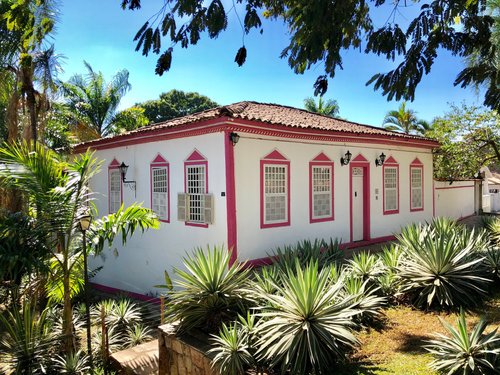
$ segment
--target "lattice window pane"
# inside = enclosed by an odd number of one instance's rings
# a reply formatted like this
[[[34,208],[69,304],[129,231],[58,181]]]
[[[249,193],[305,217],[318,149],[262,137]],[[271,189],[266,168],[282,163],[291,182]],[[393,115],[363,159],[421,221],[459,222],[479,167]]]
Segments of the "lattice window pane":
[[[313,218],[330,217],[332,214],[332,174],[332,168],[329,166],[312,166],[312,177],[313,211]]]
[[[384,185],[385,207],[385,211],[396,211],[398,208],[398,198],[397,194],[398,194],[397,190],[398,184],[398,172],[396,167],[384,167]]]
[[[423,202],[422,169],[420,168],[411,168],[411,205],[412,209],[421,208],[423,207]]]
[[[265,222],[267,223],[287,221],[288,213],[288,206],[287,208],[288,201],[287,170],[288,166],[284,165],[265,165],[264,169],[265,205]]]
[[[109,172],[110,195],[109,198],[109,213],[113,213],[117,212],[121,205],[121,175],[119,169],[111,169]]]
[[[152,167],[152,208],[154,212],[158,215],[160,219],[166,220],[168,217],[168,171],[167,167]]]
[[[204,165],[191,165],[186,167],[186,180],[187,192],[189,195],[189,203],[188,221],[193,222],[204,223],[205,221],[204,206],[205,208],[204,194],[206,194],[206,170]]]

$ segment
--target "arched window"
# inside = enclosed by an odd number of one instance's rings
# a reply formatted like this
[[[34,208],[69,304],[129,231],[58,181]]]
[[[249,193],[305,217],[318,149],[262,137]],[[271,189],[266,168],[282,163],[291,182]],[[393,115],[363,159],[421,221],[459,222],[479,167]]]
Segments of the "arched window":
[[[422,162],[416,157],[410,165],[410,211],[422,211],[424,208],[423,181],[424,183],[423,169],[424,167]]]

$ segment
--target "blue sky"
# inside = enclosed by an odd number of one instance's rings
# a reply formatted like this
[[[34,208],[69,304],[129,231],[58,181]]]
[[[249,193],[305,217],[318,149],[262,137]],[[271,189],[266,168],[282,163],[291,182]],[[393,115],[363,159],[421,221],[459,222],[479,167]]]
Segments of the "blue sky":
[[[171,70],[160,77],[154,73],[157,55],[151,54],[147,57],[135,51],[134,35],[143,24],[158,8],[161,1],[143,0],[143,8],[138,11],[123,11],[120,6],[121,0],[71,0],[62,3],[61,14],[54,40],[57,52],[65,56],[63,79],[84,71],[83,60],[89,62],[94,69],[102,71],[108,81],[118,70],[127,69],[130,73],[131,90],[124,98],[120,107],[125,108],[141,101],[157,98],[160,93],[175,89],[199,92],[224,105],[244,100],[276,103],[302,108],[304,98],[313,95],[313,85],[318,75],[323,74],[322,66],[318,65],[302,75],[295,75],[288,66],[286,59],[279,59],[280,51],[289,44],[286,27],[280,22],[264,21],[264,34],[254,31],[245,37],[245,44],[248,51],[247,62],[240,68],[234,61],[235,54],[242,43],[242,32],[234,12],[229,15],[229,29],[213,41],[204,34],[198,44],[187,49],[175,48]],[[364,85],[373,74],[390,70],[397,65],[383,58],[351,50],[343,53],[343,70],[338,70],[334,79],[329,81],[329,89],[325,97],[337,100],[340,106],[340,115],[352,121],[380,126],[386,112],[397,108],[398,102],[388,102],[380,92]],[[449,108],[448,103],[459,103],[480,104],[482,99],[473,88],[463,89],[453,86],[454,79],[463,66],[462,60],[444,52],[437,59],[430,75],[424,77],[416,93],[416,100],[408,106],[417,112],[419,118],[430,120],[445,113]],[[401,24],[405,23],[418,8],[414,5],[398,16]],[[387,17],[387,9],[379,9],[377,22],[383,24]]]

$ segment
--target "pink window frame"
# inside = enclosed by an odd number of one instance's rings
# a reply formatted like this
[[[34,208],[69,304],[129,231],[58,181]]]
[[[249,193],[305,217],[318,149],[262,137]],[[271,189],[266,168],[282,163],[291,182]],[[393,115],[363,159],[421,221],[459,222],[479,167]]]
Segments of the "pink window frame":
[[[153,168],[166,168],[167,174],[167,214],[166,218],[162,218],[158,217],[161,222],[168,223],[170,222],[170,170],[168,161],[160,154],[158,153],[154,160],[150,164],[150,206],[153,211]]]
[[[192,166],[203,165],[205,168],[205,194],[208,194],[208,180],[209,176],[208,169],[208,161],[199,151],[195,149],[184,162],[184,192],[188,195],[187,188],[187,167]],[[187,226],[191,226],[195,227],[208,228],[208,224],[187,221],[186,219],[185,224]],[[189,216],[189,212],[186,212],[186,216]]]
[[[418,158],[415,158],[413,162],[411,163],[409,168],[410,178],[410,196],[409,194],[410,202],[410,212],[416,212],[423,211],[424,209],[425,202],[424,201],[424,166]],[[421,189],[422,201],[422,207],[420,208],[413,208],[412,205],[412,169],[420,169],[421,171],[421,179],[422,185]]]
[[[383,193],[383,214],[386,215],[399,214],[400,210],[400,181],[399,164],[391,155],[384,163],[382,167],[383,169],[382,183]],[[396,168],[397,183],[396,186],[397,206],[397,210],[386,210],[385,202],[386,200],[385,177],[386,168]]]
[[[290,226],[291,221],[290,200],[290,161],[279,152],[279,151],[275,150],[270,153],[260,160],[260,225],[261,229],[277,227]],[[267,165],[287,165],[287,175],[287,217],[285,221],[281,222],[265,223],[265,166]]]
[[[109,214],[116,213],[111,211],[111,180],[110,182],[111,175],[111,171],[114,170],[118,170],[119,172],[120,163],[115,157],[110,164],[108,166],[108,212]],[[124,204],[123,203],[123,180],[120,175],[120,205]]]
[[[334,204],[334,164],[324,153],[320,153],[319,155],[312,160],[309,164],[309,205],[310,223],[315,223],[319,222],[332,221],[334,220],[334,211],[335,213]],[[327,217],[315,218],[314,217],[313,186],[313,167],[330,167],[331,169],[330,181],[331,197],[331,215]]]

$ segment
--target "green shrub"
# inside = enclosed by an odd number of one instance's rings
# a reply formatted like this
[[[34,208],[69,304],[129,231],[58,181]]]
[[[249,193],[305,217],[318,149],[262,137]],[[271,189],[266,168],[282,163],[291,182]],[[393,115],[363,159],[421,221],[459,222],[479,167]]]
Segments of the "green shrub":
[[[222,248],[214,247],[212,250],[209,246],[206,251],[200,248],[196,249],[193,254],[184,258],[184,264],[188,271],[174,269],[179,278],[175,284],[179,289],[168,292],[170,298],[168,305],[170,321],[179,321],[179,330],[181,331],[199,328],[209,332],[217,332],[223,322],[229,322],[236,319],[237,315],[244,312],[247,301],[247,295],[245,284],[249,276],[249,271],[241,264],[230,264],[230,252]]]
[[[424,225],[411,225],[405,228],[398,237],[403,254],[400,265],[398,268],[402,283],[402,290],[410,296],[416,305],[422,307],[455,308],[461,306],[468,306],[478,304],[486,294],[486,286],[489,280],[484,277],[480,265],[483,259],[480,255],[484,245],[484,237],[466,229],[447,219],[435,219],[432,223]]]
[[[442,320],[441,322],[448,332],[450,336],[439,334],[435,334],[436,338],[430,341],[426,348],[431,353],[436,357],[430,366],[436,370],[444,372],[448,374],[489,374],[498,373],[499,366],[500,346],[500,336],[495,328],[494,332],[484,333],[487,325],[483,319],[474,327],[470,333],[467,330],[467,324],[462,310],[457,321],[457,328]]]
[[[280,291],[276,294],[264,294],[260,297],[268,302],[266,307],[256,314],[261,319],[256,323],[257,341],[257,358],[269,362],[271,366],[280,366],[283,373],[290,370],[290,374],[329,373],[332,365],[339,359],[344,357],[347,350],[355,346],[358,342],[351,330],[354,324],[353,319],[359,312],[353,306],[355,302],[352,297],[346,297],[342,295],[343,286],[341,282],[331,283],[329,268],[318,269],[318,261],[311,262],[303,268],[298,260],[293,269],[287,268],[286,275],[283,279],[283,284],[275,287]]]

